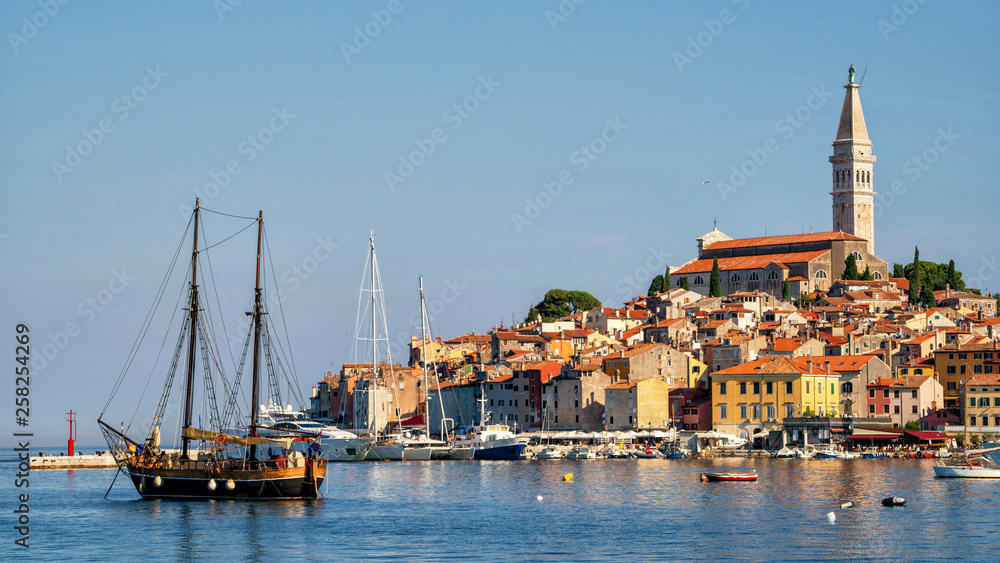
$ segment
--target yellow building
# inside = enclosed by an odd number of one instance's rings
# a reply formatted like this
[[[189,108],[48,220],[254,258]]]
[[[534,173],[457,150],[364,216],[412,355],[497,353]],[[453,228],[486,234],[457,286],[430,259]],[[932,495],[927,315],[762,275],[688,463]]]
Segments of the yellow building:
[[[611,431],[666,429],[669,425],[669,384],[657,378],[652,377],[609,385],[605,389],[605,409],[607,429]]]
[[[807,356],[796,358],[765,356],[765,357],[712,373],[711,378],[713,420],[713,428],[747,438],[761,432],[781,429],[781,419],[788,417],[815,416],[835,416],[839,398],[839,373],[830,370],[828,362],[820,363]]]
[[[690,388],[694,388],[698,386],[698,381],[705,378],[708,371],[708,365],[689,355],[688,356],[688,364],[687,387]]]

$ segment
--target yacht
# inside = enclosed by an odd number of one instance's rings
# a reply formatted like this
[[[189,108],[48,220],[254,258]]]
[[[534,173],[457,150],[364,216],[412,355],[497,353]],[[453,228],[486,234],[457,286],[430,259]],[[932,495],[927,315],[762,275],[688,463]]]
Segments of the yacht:
[[[266,406],[262,405],[260,411],[260,417],[262,428],[261,435],[277,436],[283,434],[295,434],[303,436],[319,436],[317,443],[320,455],[331,461],[338,462],[363,461],[375,443],[373,439],[360,436],[354,433],[321,423],[307,418],[303,412],[294,410],[291,406],[283,407],[271,404]]]

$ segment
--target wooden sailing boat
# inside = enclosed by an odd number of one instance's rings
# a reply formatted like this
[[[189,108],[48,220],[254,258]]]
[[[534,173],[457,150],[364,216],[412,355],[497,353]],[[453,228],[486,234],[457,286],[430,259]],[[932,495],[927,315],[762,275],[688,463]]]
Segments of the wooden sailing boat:
[[[318,437],[304,435],[280,438],[261,436],[259,432],[261,341],[265,344],[266,353],[270,348],[264,325],[265,309],[261,285],[261,241],[263,233],[262,211],[256,219],[258,230],[255,295],[248,340],[252,334],[252,374],[249,424],[239,432],[239,370],[231,385],[218,370],[228,399],[223,417],[218,416],[205,323],[199,321],[199,313],[203,310],[198,291],[198,237],[200,205],[197,201],[193,213],[194,232],[189,299],[184,323],[149,435],[142,442],[129,437],[124,428],[120,431],[103,421],[104,411],[97,421],[121,470],[127,474],[142,497],[170,499],[287,499],[316,498],[327,469],[327,461],[314,454],[319,448],[307,447],[303,453],[292,448],[295,443],[312,445]],[[184,346],[185,335],[188,336],[182,426],[182,450],[173,452],[160,450],[160,430],[174,377]],[[196,372],[196,341],[201,343],[206,399],[211,408],[209,430],[193,426],[193,395]],[[272,451],[272,459],[262,459],[264,444]],[[281,456],[273,455],[274,447],[280,448]],[[245,346],[241,363],[247,358]]]

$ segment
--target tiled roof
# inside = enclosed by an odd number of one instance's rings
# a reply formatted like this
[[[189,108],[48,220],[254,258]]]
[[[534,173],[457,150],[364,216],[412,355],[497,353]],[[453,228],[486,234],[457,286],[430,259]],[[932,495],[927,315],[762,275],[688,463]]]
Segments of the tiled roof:
[[[857,241],[867,240],[839,231],[834,232],[814,233],[798,235],[788,235],[719,241],[709,246],[704,250],[719,250],[723,249],[778,245],[836,240]]]
[[[721,271],[752,269],[762,269],[774,261],[780,261],[786,263],[801,263],[813,260],[829,252],[829,250],[817,250],[817,251],[734,257],[718,257],[719,267]],[[711,272],[714,258],[707,258],[692,261],[671,275],[686,275]]]
[[[765,357],[715,372],[713,375],[744,375],[767,374],[821,374],[826,375],[822,363],[813,361],[811,372],[806,357],[791,359],[781,356],[765,356]],[[816,358],[807,358],[813,360]]]

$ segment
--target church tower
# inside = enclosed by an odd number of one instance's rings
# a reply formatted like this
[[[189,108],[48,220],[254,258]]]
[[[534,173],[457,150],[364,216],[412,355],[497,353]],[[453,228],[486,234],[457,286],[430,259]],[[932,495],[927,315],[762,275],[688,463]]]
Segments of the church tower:
[[[834,153],[829,159],[832,164],[833,184],[832,198],[833,218],[832,231],[842,231],[868,240],[868,254],[874,254],[873,175],[873,165],[876,159],[871,150],[872,144],[868,136],[858,92],[860,85],[854,82],[855,71],[852,64],[849,73],[849,83],[844,86],[846,93],[836,137],[833,143]]]

